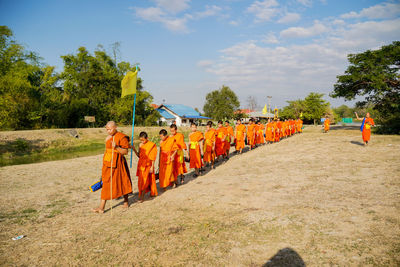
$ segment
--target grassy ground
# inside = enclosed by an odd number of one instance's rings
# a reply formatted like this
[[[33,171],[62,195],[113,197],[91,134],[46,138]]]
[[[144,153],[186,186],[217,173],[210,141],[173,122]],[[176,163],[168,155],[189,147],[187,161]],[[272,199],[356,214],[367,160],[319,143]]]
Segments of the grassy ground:
[[[4,167],[0,168],[0,265],[81,265],[190,266],[194,265],[213,266],[284,266],[291,264],[317,266],[333,265],[346,266],[400,266],[400,136],[373,136],[369,147],[362,146],[360,131],[349,128],[333,128],[328,134],[323,134],[320,127],[307,127],[304,133],[272,145],[267,145],[240,155],[234,155],[228,162],[220,164],[217,169],[195,179],[188,176],[185,184],[142,203],[137,202],[137,179],[133,176],[134,194],[130,196],[131,207],[125,211],[120,205],[122,200],[115,200],[112,215],[109,209],[104,215],[92,214],[90,210],[99,203],[99,192],[90,193],[88,187],[100,175],[101,155],[58,161]],[[11,238],[18,235],[27,235],[23,239],[13,242]]]
[[[104,152],[104,142],[106,134],[104,128],[87,128],[83,129],[54,129],[31,131],[6,131],[0,132],[0,167],[3,166],[42,162],[81,157],[100,154]],[[135,132],[135,140],[137,140],[140,132],[144,131],[148,132],[150,140],[159,143],[158,133],[161,127],[136,127]],[[131,127],[122,127],[118,129],[130,136],[131,136]],[[190,130],[187,126],[180,129],[185,136],[187,141]]]

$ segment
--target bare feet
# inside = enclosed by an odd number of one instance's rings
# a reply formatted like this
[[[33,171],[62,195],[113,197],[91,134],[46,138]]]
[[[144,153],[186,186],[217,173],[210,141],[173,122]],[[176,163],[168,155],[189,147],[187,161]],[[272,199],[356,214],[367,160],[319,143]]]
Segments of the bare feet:
[[[96,213],[100,213],[100,214],[104,213],[104,210],[103,210],[99,208],[94,208],[96,209],[92,209],[92,212]]]
[[[129,203],[128,202],[124,202],[123,207],[123,208],[128,209],[129,207]]]

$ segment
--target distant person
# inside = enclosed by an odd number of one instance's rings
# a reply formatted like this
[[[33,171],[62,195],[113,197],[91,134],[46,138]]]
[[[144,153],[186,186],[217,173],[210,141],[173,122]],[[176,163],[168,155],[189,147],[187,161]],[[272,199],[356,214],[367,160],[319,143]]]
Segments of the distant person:
[[[231,145],[231,141],[232,141],[234,137],[234,133],[233,129],[230,125],[228,120],[225,121],[225,126],[227,133],[227,135],[225,139],[225,146],[226,156],[229,160],[230,149]]]
[[[249,121],[249,125],[247,127],[247,145],[251,146],[250,147],[250,150],[254,148],[255,148],[255,127],[256,127],[254,123],[254,119],[252,117]]]
[[[328,133],[328,132],[330,129],[330,121],[327,115],[324,121],[324,133]]]
[[[236,152],[240,154],[241,154],[243,149],[245,146],[245,138],[246,126],[242,124],[240,119],[237,119],[237,121],[235,129],[235,144]]]
[[[148,136],[146,132],[141,132],[139,135],[140,142],[139,149],[139,153],[133,145],[133,149],[139,160],[137,166],[137,170],[136,174],[138,177],[138,185],[139,199],[142,203],[144,200],[145,194],[149,192],[151,197],[157,196],[157,191],[155,175],[154,166],[157,155],[157,148],[156,144],[148,140]]]
[[[167,187],[175,185],[175,178],[173,172],[173,165],[178,148],[175,138],[172,136],[168,136],[167,130],[163,129],[159,131],[160,140],[161,138],[160,145],[159,170],[159,185],[162,190],[165,191]]]
[[[271,121],[271,120],[269,117],[267,124],[265,128],[265,141],[268,143],[273,143],[274,139],[274,138],[273,135],[274,137],[273,130],[274,132],[273,123]]]
[[[201,173],[201,169],[203,166],[202,153],[203,155],[203,143],[204,137],[203,133],[197,130],[197,126],[196,124],[192,122],[191,125],[191,131],[192,131],[189,136],[189,148],[190,164],[190,168],[195,169],[195,172],[194,177],[198,177]]]
[[[264,128],[265,128],[263,124],[262,124],[260,120],[258,120],[257,123],[256,141],[257,146],[258,145],[260,145],[264,144]]]
[[[182,184],[184,181],[184,174],[187,173],[187,169],[186,164],[184,159],[186,155],[187,159],[189,157],[186,144],[184,140],[184,136],[183,134],[178,132],[176,124],[172,124],[170,127],[171,136],[176,140],[176,144],[178,148],[173,165],[173,172],[175,179],[175,185]],[[180,177],[180,182],[179,180]]]
[[[368,145],[370,139],[371,133],[371,127],[373,127],[375,126],[374,121],[370,116],[370,114],[371,113],[367,112],[365,117],[360,119],[356,111],[355,113],[356,117],[357,120],[362,121],[362,125],[360,129],[362,132],[362,138],[364,142],[364,145]]]
[[[223,125],[223,124],[222,120],[219,120],[218,123],[218,127],[216,131],[216,133],[215,150],[216,154],[217,162],[221,156],[223,160],[224,159],[226,158],[226,152],[225,141],[228,134],[227,130],[226,129]]]
[[[124,196],[124,202],[123,206],[127,208],[129,207],[128,194],[132,192],[132,184],[129,169],[125,157],[128,153],[129,143],[129,137],[122,133],[117,131],[117,124],[113,121],[109,121],[105,127],[108,135],[105,141],[106,143],[106,150],[103,157],[102,176],[102,181],[103,183],[101,193],[101,201],[98,208],[93,209],[93,212],[100,213],[104,213],[105,206],[107,200],[115,199]],[[111,169],[112,171],[112,180],[111,177]]]
[[[215,148],[216,134],[216,130],[212,127],[213,125],[212,121],[208,121],[206,127],[206,131],[204,135],[203,147],[204,155],[203,153],[203,158],[204,164],[210,166],[211,169],[214,168],[215,156]]]

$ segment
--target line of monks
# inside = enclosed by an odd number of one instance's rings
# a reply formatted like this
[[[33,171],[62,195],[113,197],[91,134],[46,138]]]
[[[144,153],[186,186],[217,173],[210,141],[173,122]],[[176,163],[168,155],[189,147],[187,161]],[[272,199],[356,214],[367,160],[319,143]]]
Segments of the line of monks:
[[[156,183],[158,177],[160,187],[164,192],[167,188],[175,187],[184,182],[185,173],[188,172],[186,162],[190,162],[188,167],[195,170],[194,177],[200,175],[207,168],[214,169],[216,161],[229,159],[231,145],[235,145],[236,153],[241,154],[246,144],[252,149],[265,144],[278,142],[282,139],[302,132],[303,124],[302,119],[281,121],[279,118],[274,120],[269,119],[266,125],[251,118],[247,127],[238,119],[234,130],[228,121],[218,121],[217,128],[213,128],[213,121],[208,121],[205,132],[198,131],[196,124],[192,122],[188,145],[185,143],[183,134],[179,132],[175,124],[170,125],[170,136],[164,128],[159,132],[160,140],[160,150],[157,149],[157,145],[149,140],[146,132],[140,132],[139,137],[140,142],[139,151],[133,145],[133,149],[138,159],[137,170],[139,199],[142,203],[147,192],[153,197],[158,195]],[[106,124],[106,129],[109,135],[106,139],[106,150],[103,158],[101,199],[100,206],[92,211],[103,214],[107,200],[124,197],[124,207],[128,208],[128,194],[132,193],[132,184],[128,166],[124,155],[128,154],[129,144],[129,137],[118,131],[115,122],[111,121]],[[155,171],[155,164],[158,152],[159,154],[158,175]],[[111,184],[111,169],[112,173],[112,187]]]

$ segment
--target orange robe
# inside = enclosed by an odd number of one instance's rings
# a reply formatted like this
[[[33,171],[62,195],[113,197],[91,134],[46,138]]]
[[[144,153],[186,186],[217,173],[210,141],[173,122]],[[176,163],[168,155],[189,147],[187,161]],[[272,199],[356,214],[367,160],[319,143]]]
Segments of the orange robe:
[[[111,138],[106,141],[106,150],[103,157],[102,178],[103,184],[101,192],[101,199],[106,200],[115,199],[128,194],[132,192],[132,184],[129,169],[126,161],[125,156],[119,153],[115,149],[112,157],[112,144],[113,138]],[[129,148],[129,137],[119,131],[114,134],[114,141],[116,144],[116,146],[127,149]],[[111,185],[111,165],[112,167],[112,198],[110,193]],[[111,164],[111,159],[113,161]]]
[[[280,141],[281,131],[282,125],[280,121],[276,123],[276,127],[275,130],[276,128],[275,135],[275,141],[278,142]]]
[[[364,142],[368,142],[370,140],[371,132],[371,125],[375,125],[374,122],[375,121],[371,118],[366,118],[364,124],[363,130],[362,133],[362,137]]]
[[[303,122],[304,121],[300,120],[299,119],[298,124],[297,132],[300,133],[302,132],[302,126]]]
[[[330,127],[330,120],[329,119],[325,119],[324,124],[324,129],[325,131],[329,131]]]
[[[168,187],[168,186],[173,184],[175,180],[175,177],[173,173],[173,161],[171,161],[171,156],[178,148],[175,138],[173,136],[169,136],[166,140],[160,142],[160,155],[159,180],[159,184],[161,188],[163,188]]]
[[[178,146],[178,150],[175,156],[175,159],[173,163],[173,172],[175,179],[176,180],[179,175],[184,175],[182,174],[187,173],[187,169],[186,164],[184,158],[184,148],[186,151],[187,147],[184,141],[184,136],[183,134],[178,132],[173,136],[172,136],[176,141],[176,145]]]
[[[151,196],[157,196],[158,194],[156,184],[155,173],[150,173],[150,171],[152,164],[156,159],[157,155],[157,148],[156,144],[150,141],[148,141],[141,145],[139,151],[139,158],[136,175],[138,176],[138,188],[139,196],[142,196],[142,194],[146,194],[147,192],[151,192]]]
[[[231,140],[234,135],[233,128],[231,126],[227,126],[229,127],[226,127],[227,135],[225,139],[225,151],[229,152],[231,144]]]
[[[251,125],[248,125],[247,130],[247,143],[250,147],[254,147],[255,145],[255,126],[257,125],[253,124],[249,124]]]
[[[200,147],[200,143],[204,138],[203,134],[199,131],[195,132],[191,133],[189,137],[190,144],[189,148],[190,164],[190,168],[193,168],[198,169],[204,166],[202,161]]]
[[[210,130],[205,133],[204,145],[203,149],[204,149],[203,161],[205,162],[209,162],[214,161],[215,157],[214,145],[216,140],[216,130],[212,128]]]
[[[227,131],[225,127],[222,127],[218,129],[217,128],[216,133],[215,149],[216,155],[217,157],[221,155],[225,155],[226,151],[225,144],[225,139],[227,135]]]
[[[265,140],[268,142],[273,142],[274,138],[273,140],[273,124],[271,123],[267,123],[265,133]]]
[[[258,126],[257,133],[257,137],[256,144],[263,144],[264,142],[264,126],[265,125],[261,124],[259,125]]]
[[[242,124],[236,126],[236,137],[235,135],[236,143],[236,150],[239,150],[244,148],[245,146],[245,136],[246,126]]]

